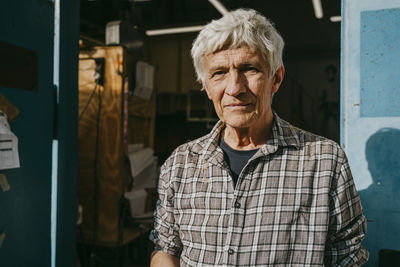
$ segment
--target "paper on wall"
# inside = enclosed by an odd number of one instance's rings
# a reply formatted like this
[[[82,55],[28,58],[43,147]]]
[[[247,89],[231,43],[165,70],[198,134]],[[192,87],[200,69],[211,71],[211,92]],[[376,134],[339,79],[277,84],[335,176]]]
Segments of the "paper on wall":
[[[134,92],[134,96],[136,96],[145,99],[150,99],[153,90],[154,84],[154,67],[151,65],[141,61],[138,61],[136,65],[136,84]]]
[[[5,169],[15,168],[19,168],[20,166],[18,151],[18,140],[16,136],[12,132],[8,123],[6,115],[0,110],[0,170]]]

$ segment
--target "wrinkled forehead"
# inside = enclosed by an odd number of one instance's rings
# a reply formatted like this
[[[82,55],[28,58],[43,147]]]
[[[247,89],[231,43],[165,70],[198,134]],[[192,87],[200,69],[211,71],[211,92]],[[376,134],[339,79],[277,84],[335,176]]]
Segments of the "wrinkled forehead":
[[[257,65],[261,67],[268,67],[267,62],[262,53],[257,50],[251,48],[247,46],[241,46],[237,47],[232,47],[221,49],[203,56],[204,62],[204,66],[206,69],[222,67],[226,65],[236,65],[234,66],[243,65]]]
[[[207,47],[208,48],[205,54],[206,55],[216,53],[223,50],[236,49],[243,48],[247,48],[256,53],[258,53],[261,55],[265,54],[262,50],[262,45],[256,46],[255,44],[251,43],[242,42],[238,43],[233,42],[229,37],[223,44],[219,45],[214,44]]]

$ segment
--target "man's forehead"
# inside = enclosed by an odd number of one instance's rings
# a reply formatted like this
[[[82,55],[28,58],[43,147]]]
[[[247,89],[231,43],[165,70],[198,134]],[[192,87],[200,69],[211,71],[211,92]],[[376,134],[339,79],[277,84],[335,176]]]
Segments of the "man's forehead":
[[[260,53],[246,46],[241,46],[243,47],[227,48],[218,50],[209,54],[205,55],[205,57],[222,56],[227,56],[231,57],[232,56],[236,56],[240,55],[241,56],[245,55],[250,56],[256,56],[260,55]]]
[[[261,64],[259,63],[265,64],[263,58],[260,53],[251,49],[247,47],[240,47],[238,48],[232,48],[220,50],[209,54],[204,56],[205,61],[205,65],[207,65],[210,67],[217,65],[223,64],[223,65],[232,63],[235,64]]]

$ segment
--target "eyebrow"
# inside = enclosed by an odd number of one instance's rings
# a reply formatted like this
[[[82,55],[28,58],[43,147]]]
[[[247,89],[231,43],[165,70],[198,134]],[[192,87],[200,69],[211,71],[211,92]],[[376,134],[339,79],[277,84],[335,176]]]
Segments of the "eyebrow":
[[[239,69],[247,67],[253,66],[257,68],[262,68],[261,64],[259,63],[248,61],[247,61],[238,65],[237,68]],[[209,71],[211,73],[215,71],[220,70],[227,69],[228,67],[224,65],[217,65],[210,68]]]
[[[259,68],[261,67],[260,64],[256,63],[248,62],[244,62],[244,63],[239,65],[238,67],[239,69],[245,67],[249,67],[251,66]]]
[[[215,66],[209,69],[209,73],[212,73],[216,71],[227,69],[227,68],[226,66],[218,65],[219,66]]]

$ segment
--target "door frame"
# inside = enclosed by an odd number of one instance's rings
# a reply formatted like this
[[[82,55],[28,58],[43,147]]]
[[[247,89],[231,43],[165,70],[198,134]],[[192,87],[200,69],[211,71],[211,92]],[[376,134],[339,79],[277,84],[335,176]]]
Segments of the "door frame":
[[[55,259],[52,259],[53,264],[58,267],[64,266],[66,267],[75,266],[76,262],[76,233],[77,211],[77,153],[78,125],[78,67],[79,45],[80,21],[80,4],[79,0],[71,0],[67,1],[55,0],[53,4],[58,5],[59,15],[59,48],[58,69],[55,63],[55,71],[58,70],[58,98],[56,128],[58,142],[57,157],[57,180],[52,182],[57,182],[57,190],[55,252]]]

